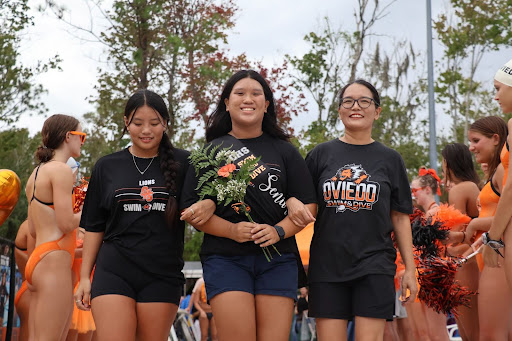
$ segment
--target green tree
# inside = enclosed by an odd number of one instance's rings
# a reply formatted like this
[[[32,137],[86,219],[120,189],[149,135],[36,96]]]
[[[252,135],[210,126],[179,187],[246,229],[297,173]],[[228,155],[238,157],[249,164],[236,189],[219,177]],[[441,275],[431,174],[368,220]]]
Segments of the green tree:
[[[480,102],[483,100],[489,102],[483,96],[487,95],[483,89],[487,88],[475,80],[475,76],[483,58],[490,51],[497,51],[503,46],[510,46],[512,42],[512,18],[509,13],[512,6],[512,0],[450,0],[451,10],[447,13],[441,14],[434,22],[434,28],[437,33],[439,41],[444,45],[444,56],[441,65],[441,76],[438,81],[437,88],[441,101],[449,103],[450,113],[453,120],[453,130],[455,140],[461,142],[467,140],[467,132],[470,120],[479,115],[478,111],[480,107],[487,107],[487,104]],[[463,120],[463,134],[458,133],[460,115]]]
[[[33,18],[28,15],[29,8],[28,4],[28,0],[0,0],[0,123],[5,123],[9,124],[18,120],[21,114],[28,113],[34,114],[43,113],[47,110],[40,98],[41,94],[45,92],[43,86],[35,82],[35,77],[40,74],[46,72],[50,69],[58,67],[59,58],[57,56],[45,63],[39,62],[34,66],[30,67],[21,64],[20,59],[20,53],[19,49],[23,30],[33,25]]]
[[[32,156],[41,140],[40,134],[30,138],[28,129],[18,129],[14,128],[12,129],[0,132],[0,144],[3,148],[0,148],[0,168],[5,169],[9,169],[13,171],[19,176],[22,186],[20,196],[17,204],[10,216],[0,228],[0,236],[13,240],[21,223],[26,219],[28,205],[25,193],[25,185],[36,164]]]

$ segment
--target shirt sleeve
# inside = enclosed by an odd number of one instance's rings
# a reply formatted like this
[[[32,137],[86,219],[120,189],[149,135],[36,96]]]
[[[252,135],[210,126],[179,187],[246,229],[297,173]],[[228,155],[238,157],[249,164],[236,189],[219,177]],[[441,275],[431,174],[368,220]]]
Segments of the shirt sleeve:
[[[101,169],[100,162],[97,162],[93,169],[91,177],[88,186],[81,217],[80,226],[81,227],[90,232],[104,232],[106,228],[106,223],[108,219],[108,211],[101,206],[102,200],[102,195],[105,195],[105,191],[102,184]]]
[[[316,203],[316,199],[315,190],[310,172],[303,157],[294,146],[291,145],[286,152],[286,159],[287,189],[287,198],[294,197],[301,201],[304,204]]]
[[[409,182],[404,162],[402,158],[398,152],[394,152],[396,153],[395,161],[391,170],[390,174],[391,182],[391,210],[397,211],[402,213],[411,214],[413,209],[412,203],[412,199]]]

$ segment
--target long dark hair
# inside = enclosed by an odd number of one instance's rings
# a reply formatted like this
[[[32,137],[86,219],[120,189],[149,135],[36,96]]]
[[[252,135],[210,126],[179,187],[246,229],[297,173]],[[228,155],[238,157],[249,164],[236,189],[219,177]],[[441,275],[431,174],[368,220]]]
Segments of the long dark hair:
[[[50,161],[53,157],[56,149],[65,141],[66,135],[69,131],[73,131],[78,128],[79,122],[76,118],[68,115],[59,114],[55,114],[46,119],[41,132],[42,142],[38,147],[35,153],[36,159],[41,163]]]
[[[489,116],[477,120],[470,126],[469,130],[477,132],[488,138],[492,138],[495,133],[499,136],[499,142],[496,148],[493,156],[491,162],[487,165],[489,165],[489,170],[485,180],[489,180],[492,176],[500,163],[500,154],[503,147],[506,141],[508,133],[508,128],[506,123],[501,117],[495,116]]]
[[[471,153],[466,145],[459,143],[453,143],[445,146],[445,147],[442,151],[442,155],[446,163],[446,173],[445,175],[448,180],[452,181],[450,174],[451,174],[459,180],[464,181],[469,181],[473,182],[479,186],[480,180],[474,166]]]
[[[340,91],[338,98],[339,106],[341,106],[343,96],[345,92],[348,87],[354,84],[358,84],[362,85],[366,87],[371,91],[375,105],[376,108],[380,107],[380,100],[381,102],[380,96],[378,92],[374,86],[370,83],[369,82],[362,79],[357,79],[345,85]]]
[[[167,190],[170,192],[168,201],[165,212],[166,221],[170,225],[174,222],[177,217],[177,211],[178,211],[176,198],[171,194],[177,192],[176,181],[178,171],[180,164],[174,158],[174,148],[169,138],[168,134],[164,131],[158,150],[160,158],[160,168],[164,176]],[[155,110],[167,124],[169,121],[169,115],[167,107],[161,96],[147,89],[141,89],[134,93],[127,101],[124,112],[124,116],[128,119],[132,116],[127,125],[131,123],[137,110],[143,106],[147,106]],[[127,126],[124,127],[123,134],[127,131]]]
[[[273,94],[266,80],[257,72],[253,70],[241,70],[236,73],[226,82],[217,105],[215,109],[208,119],[206,131],[206,141],[209,142],[219,137],[226,135],[232,128],[232,123],[230,115],[226,110],[225,99],[228,99],[235,84],[239,81],[245,78],[250,78],[255,80],[261,84],[264,92],[265,98],[269,103],[267,111],[264,115],[261,129],[272,137],[288,141],[290,137],[277,123],[277,119]]]

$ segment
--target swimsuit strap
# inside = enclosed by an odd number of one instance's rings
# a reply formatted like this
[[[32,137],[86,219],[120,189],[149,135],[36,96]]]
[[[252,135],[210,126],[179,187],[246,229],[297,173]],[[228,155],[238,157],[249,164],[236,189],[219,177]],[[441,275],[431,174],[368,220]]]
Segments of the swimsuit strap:
[[[37,201],[47,206],[53,206],[53,202],[50,203],[44,202],[39,199],[35,196],[36,182],[37,177],[39,169],[41,165],[42,164],[38,165],[34,179],[33,194],[32,198],[30,201],[31,203],[34,199]]]

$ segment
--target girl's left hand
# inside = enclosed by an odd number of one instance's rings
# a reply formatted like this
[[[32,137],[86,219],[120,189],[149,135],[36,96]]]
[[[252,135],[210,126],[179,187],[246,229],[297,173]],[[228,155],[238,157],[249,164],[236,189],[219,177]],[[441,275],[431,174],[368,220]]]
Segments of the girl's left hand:
[[[416,283],[415,272],[413,271],[408,271],[406,270],[403,275],[401,285],[402,293],[400,299],[403,305],[408,304],[406,303],[414,302],[415,299],[418,291],[418,288]],[[407,291],[409,291],[409,295],[407,297]]]
[[[181,213],[180,220],[185,221],[192,225],[196,226],[200,226],[210,219],[214,213],[216,208],[216,205],[214,201],[210,199],[205,199],[196,203],[185,209]]]
[[[276,243],[280,240],[279,236],[276,230],[273,226],[266,224],[259,224],[251,230],[252,235],[253,234],[252,238],[255,244],[260,244],[260,247],[266,247],[272,245]]]
[[[294,197],[290,197],[286,202],[288,212],[288,216],[295,225],[299,227],[303,228],[312,222],[316,220],[312,213],[310,211],[301,201]]]

